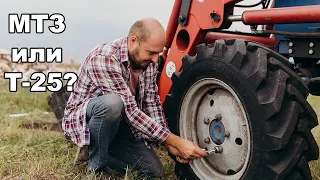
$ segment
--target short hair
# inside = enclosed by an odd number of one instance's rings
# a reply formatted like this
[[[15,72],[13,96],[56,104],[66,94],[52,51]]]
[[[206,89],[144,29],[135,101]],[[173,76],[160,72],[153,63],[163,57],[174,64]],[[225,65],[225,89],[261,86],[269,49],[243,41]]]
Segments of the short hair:
[[[150,33],[147,27],[143,21],[139,20],[135,22],[132,26],[129,31],[129,36],[133,36],[134,35],[138,37],[140,41],[144,41],[148,39],[150,35]]]

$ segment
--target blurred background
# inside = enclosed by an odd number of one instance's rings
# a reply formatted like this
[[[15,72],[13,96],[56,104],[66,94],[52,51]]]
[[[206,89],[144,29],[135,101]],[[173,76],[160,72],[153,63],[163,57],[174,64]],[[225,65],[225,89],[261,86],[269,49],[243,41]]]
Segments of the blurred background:
[[[94,1],[84,0],[70,0],[66,1],[62,0],[49,1],[37,0],[12,0],[8,1],[0,1],[0,48],[9,50],[13,47],[63,47],[64,62],[76,61],[77,63],[81,63],[92,48],[97,44],[127,36],[130,27],[138,19],[146,17],[152,17],[158,19],[166,29],[174,2],[173,0],[133,0],[98,0]],[[49,13],[50,15],[54,13],[62,13],[65,17],[66,31],[61,34],[53,34],[47,29],[49,22],[45,23],[45,29],[43,34],[35,34],[35,23],[31,25],[31,34],[8,34],[8,13]],[[248,31],[249,27],[241,26],[241,23],[234,23],[230,29],[235,29],[241,31]],[[241,4],[253,4],[259,0],[246,0]],[[235,11],[240,14],[242,9],[240,8]]]

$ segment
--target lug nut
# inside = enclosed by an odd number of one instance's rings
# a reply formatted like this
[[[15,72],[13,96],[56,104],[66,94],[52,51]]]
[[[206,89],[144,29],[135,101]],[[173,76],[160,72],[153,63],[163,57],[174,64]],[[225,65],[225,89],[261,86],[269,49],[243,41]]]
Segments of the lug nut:
[[[210,138],[208,137],[204,139],[204,141],[207,145],[208,144],[210,143]]]
[[[204,123],[207,124],[211,123],[210,122],[209,118],[205,119],[204,118]]]
[[[223,147],[221,146],[217,146],[214,148],[216,153],[222,153],[223,151]]]
[[[228,138],[230,137],[230,134],[227,130],[225,133],[225,137]]]
[[[216,115],[214,120],[216,121],[220,121],[222,119],[222,115],[220,114],[218,114]]]

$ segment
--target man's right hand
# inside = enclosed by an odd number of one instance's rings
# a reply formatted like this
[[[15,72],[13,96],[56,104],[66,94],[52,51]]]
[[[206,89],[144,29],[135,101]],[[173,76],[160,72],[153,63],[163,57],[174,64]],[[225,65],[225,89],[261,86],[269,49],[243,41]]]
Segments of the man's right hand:
[[[173,134],[170,134],[166,141],[165,142],[178,150],[183,159],[190,160],[201,158],[209,155],[204,151],[206,150],[202,149],[194,143],[186,139],[180,138],[180,137]]]

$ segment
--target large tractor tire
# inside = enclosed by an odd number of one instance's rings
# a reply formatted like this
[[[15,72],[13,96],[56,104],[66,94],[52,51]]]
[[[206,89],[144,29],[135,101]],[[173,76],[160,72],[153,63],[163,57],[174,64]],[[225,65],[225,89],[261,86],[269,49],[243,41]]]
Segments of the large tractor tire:
[[[175,172],[180,179],[250,179],[254,180],[265,179],[312,179],[308,162],[312,160],[316,160],[319,156],[319,148],[310,130],[318,125],[317,115],[306,100],[308,89],[297,75],[292,71],[286,58],[263,46],[255,43],[241,40],[219,40],[207,46],[203,44],[199,45],[195,56],[186,56],[182,59],[183,65],[181,72],[172,74],[173,90],[166,98],[165,109],[171,131],[185,138],[194,142],[203,148],[210,149],[219,146],[223,148],[222,153],[215,153],[203,158],[194,161],[190,164],[181,164],[176,161]]]

